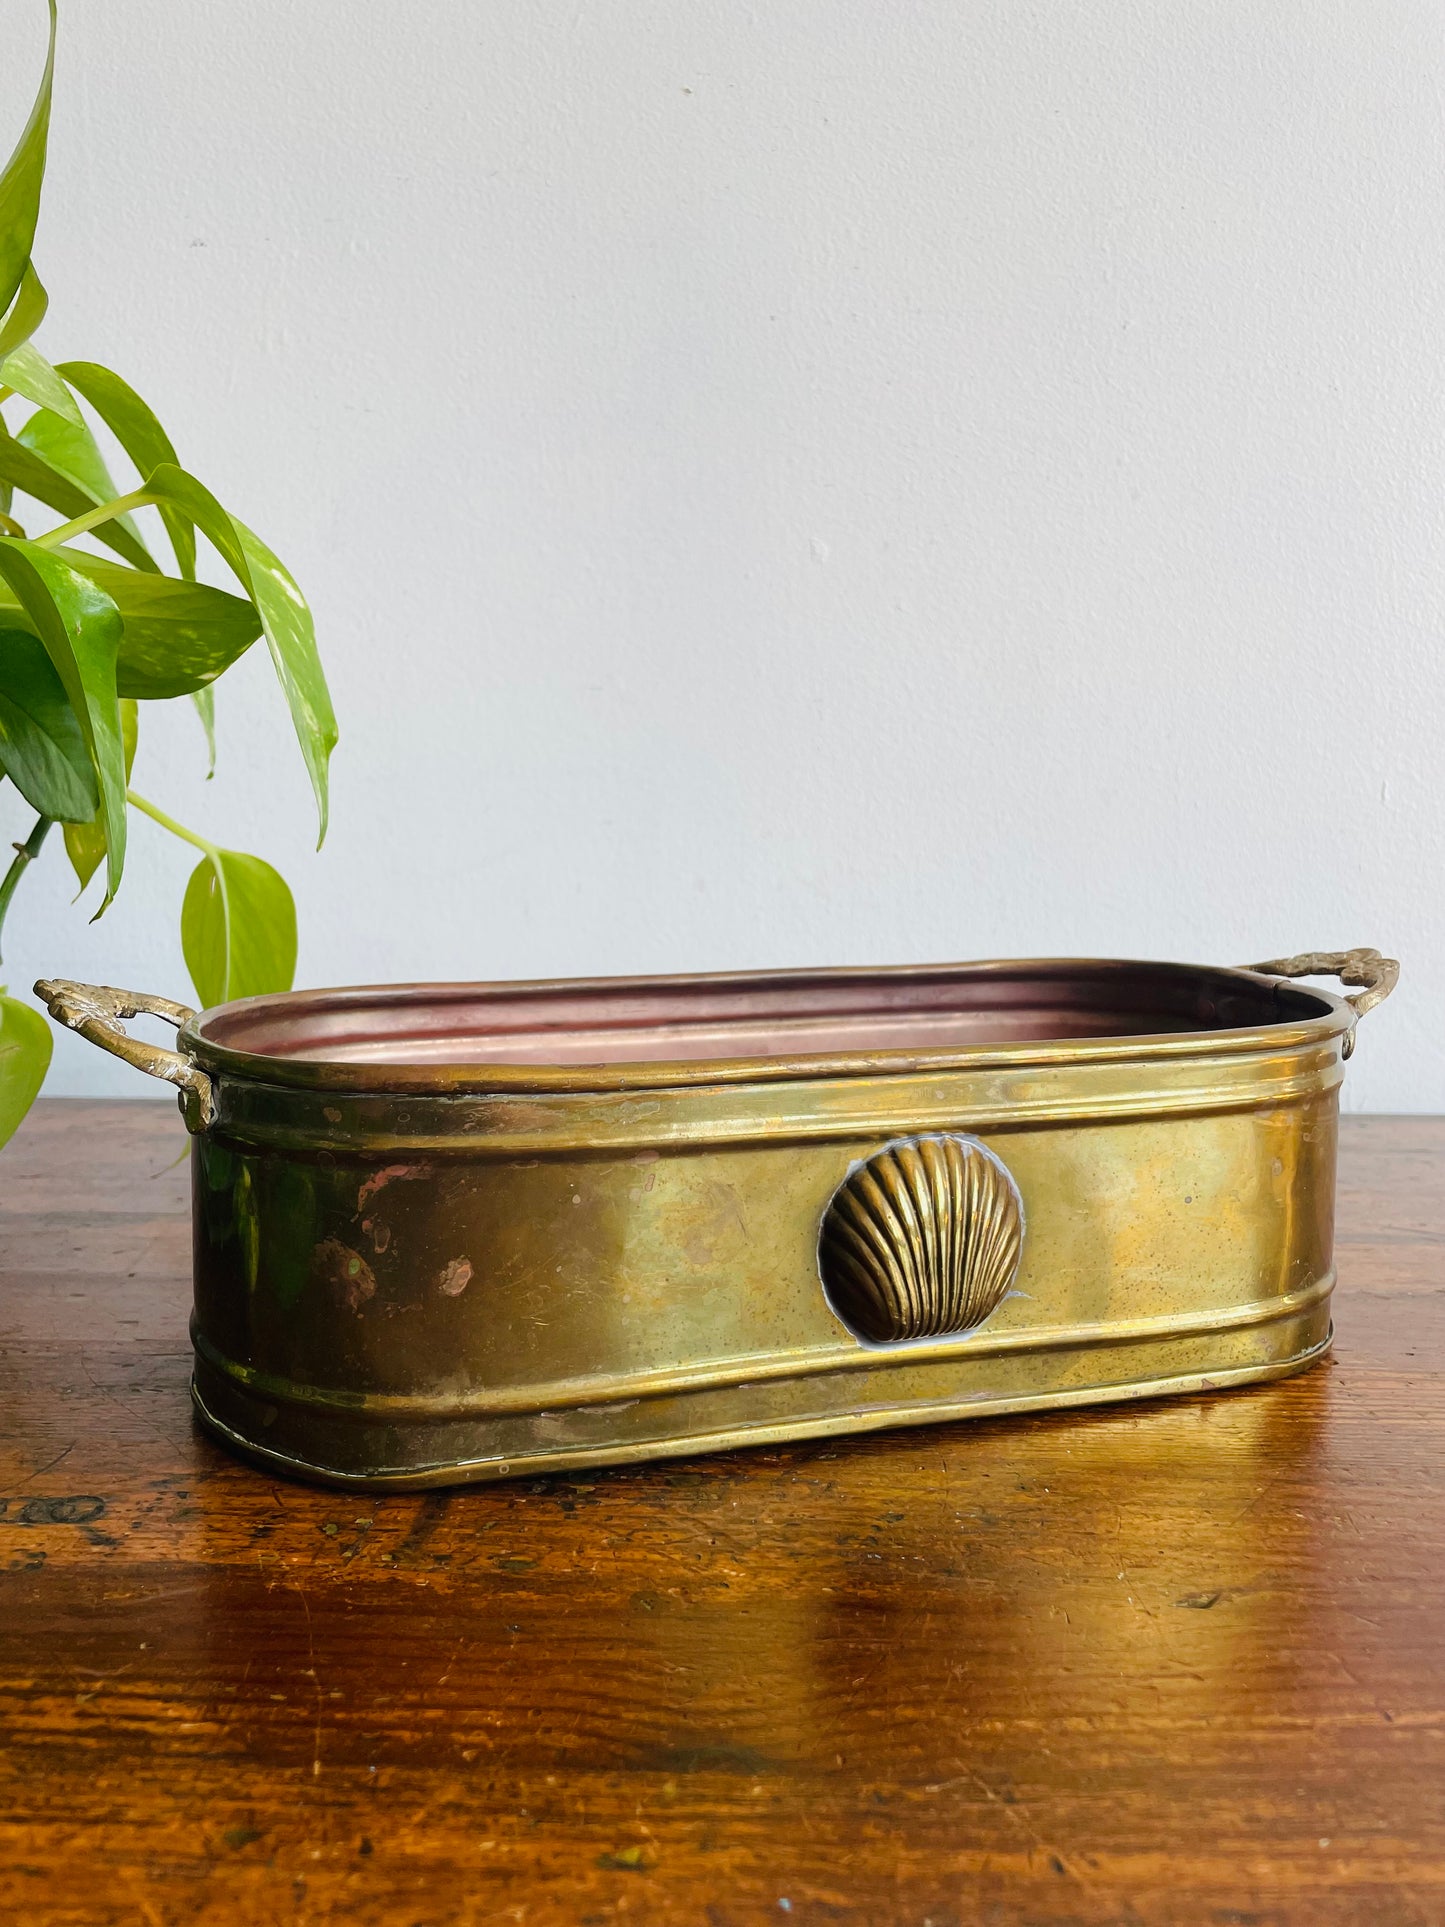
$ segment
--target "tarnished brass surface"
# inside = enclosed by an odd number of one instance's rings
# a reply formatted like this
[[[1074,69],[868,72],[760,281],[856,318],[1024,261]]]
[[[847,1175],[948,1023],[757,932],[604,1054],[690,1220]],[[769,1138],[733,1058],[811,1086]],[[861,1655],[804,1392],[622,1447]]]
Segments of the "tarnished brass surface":
[[[1328,1346],[1336,1119],[1342,1050],[1358,1015],[1345,999],[1252,973],[1142,964],[1044,963],[583,985],[440,987],[251,1000],[186,1022],[181,1047],[212,1086],[214,1117],[194,1130],[196,1405],[217,1434],[283,1468],[347,1483],[419,1486],[988,1413],[1202,1389],[1299,1370]],[[839,1284],[840,1208],[877,1283],[871,1315]],[[761,1051],[750,1058],[705,1055],[732,1034]]]

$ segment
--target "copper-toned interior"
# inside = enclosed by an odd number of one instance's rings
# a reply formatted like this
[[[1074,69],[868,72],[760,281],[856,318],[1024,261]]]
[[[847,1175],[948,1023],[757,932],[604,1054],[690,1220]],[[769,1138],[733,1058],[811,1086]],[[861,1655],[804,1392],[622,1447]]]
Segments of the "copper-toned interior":
[[[210,1045],[304,1064],[580,1066],[855,1055],[886,1050],[917,1053],[1046,1041],[1229,1030],[1319,1018],[1332,1007],[1324,996],[1298,985],[1257,980],[1236,972],[1169,964],[1109,962],[954,966],[915,970],[786,972],[723,977],[516,984],[431,984],[293,993],[229,1005],[204,1017],[199,1033]]]

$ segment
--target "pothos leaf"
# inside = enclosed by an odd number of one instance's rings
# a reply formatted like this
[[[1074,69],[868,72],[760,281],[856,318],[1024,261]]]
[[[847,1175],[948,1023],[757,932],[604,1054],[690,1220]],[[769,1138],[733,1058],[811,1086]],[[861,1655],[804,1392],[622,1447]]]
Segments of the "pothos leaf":
[[[47,57],[38,93],[20,140],[0,176],[0,316],[6,313],[18,292],[32,250],[37,223],[44,174],[51,106],[57,21],[56,0],[49,0],[49,37]]]
[[[51,552],[28,540],[0,539],[0,572],[50,656],[85,736],[87,748],[99,780],[101,817],[107,840],[107,892],[101,911],[113,898],[123,871],[126,832],[125,775],[116,674],[122,622],[115,603],[88,579]]]
[[[192,700],[201,721],[207,743],[208,757],[207,781],[213,778],[215,772],[217,745],[215,723],[215,709],[214,688],[209,685],[192,693]]]
[[[178,465],[178,457],[168,435],[147,403],[119,376],[97,363],[74,361],[58,364],[57,373],[98,412],[142,477],[164,464]],[[183,579],[194,580],[196,551],[194,528],[189,518],[164,500],[158,504]]]
[[[27,263],[11,310],[0,326],[0,360],[25,343],[40,325],[48,308],[48,296],[32,264]]]
[[[88,820],[63,822],[64,844],[82,892],[107,853],[107,841],[103,822],[98,809]],[[127,786],[130,780],[138,739],[138,704],[132,700],[122,699],[120,705],[121,729]]]
[[[63,827],[64,846],[79,884],[79,892],[83,892],[106,855],[106,836],[97,814],[91,821],[82,823],[66,822]]]
[[[98,506],[94,498],[71,478],[55,469],[44,457],[7,432],[0,432],[0,480],[71,519]],[[153,573],[157,566],[136,535],[119,522],[102,524],[94,534],[139,568]]]
[[[11,1137],[38,1095],[51,1060],[52,1040],[50,1027],[35,1009],[3,993],[0,986],[0,1147]]]
[[[146,477],[146,491],[184,513],[211,541],[232,570],[257,610],[290,711],[316,799],[320,822],[320,842],[325,837],[328,807],[327,766],[337,739],[337,724],[317,649],[311,613],[296,583],[275,555],[244,524],[233,518],[193,475],[166,463]]]
[[[73,421],[44,406],[23,425],[14,440],[47,463],[51,469],[83,490],[94,506],[110,502],[120,494],[92,432],[77,411]],[[157,568],[131,515],[120,515],[109,526],[124,529],[151,571]]]
[[[249,601],[205,585],[129,568],[68,545],[50,551],[96,584],[117,606],[125,623],[118,663],[119,694],[153,700],[182,696],[208,685],[235,661],[260,634],[260,620]],[[0,578],[0,626],[25,626],[25,610]]]
[[[19,630],[0,631],[0,764],[30,805],[41,815],[70,823],[86,822],[95,815],[100,797],[82,730],[55,669],[37,637]]]
[[[296,912],[289,886],[274,868],[255,856],[223,849],[205,857],[189,879],[181,913],[181,948],[201,1005],[206,1008],[237,998],[289,989],[294,978],[297,949]]]
[[[0,381],[25,398],[64,417],[76,425],[83,425],[83,418],[73,396],[57,372],[33,343],[27,342],[12,351],[0,364]]]

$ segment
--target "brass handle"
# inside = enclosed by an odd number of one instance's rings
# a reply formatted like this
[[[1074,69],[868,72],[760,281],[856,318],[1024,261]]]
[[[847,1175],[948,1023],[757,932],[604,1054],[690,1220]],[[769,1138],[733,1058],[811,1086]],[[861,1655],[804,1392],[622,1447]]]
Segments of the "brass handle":
[[[1359,994],[1345,998],[1359,1018],[1386,999],[1398,981],[1400,967],[1398,961],[1384,957],[1374,948],[1357,948],[1346,952],[1304,953],[1288,958],[1259,963],[1246,967],[1261,974],[1293,979],[1317,975],[1334,975],[1345,985],[1359,987]],[[1347,1057],[1352,1054],[1354,1041],[1352,1032],[1345,1040],[1342,1054]]]
[[[161,997],[62,980],[39,980],[33,992],[45,1003],[53,1019],[147,1074],[172,1083],[182,1091],[182,1107],[189,1129],[204,1129],[214,1121],[215,1112],[212,1080],[187,1055],[129,1036],[120,1022],[143,1013],[155,1015],[180,1027],[196,1014],[191,1008]]]

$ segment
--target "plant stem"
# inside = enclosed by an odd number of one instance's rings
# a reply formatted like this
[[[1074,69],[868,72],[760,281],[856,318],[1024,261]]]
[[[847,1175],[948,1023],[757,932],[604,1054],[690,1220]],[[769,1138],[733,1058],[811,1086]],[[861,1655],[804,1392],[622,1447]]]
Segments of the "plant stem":
[[[219,853],[216,847],[172,818],[157,806],[132,789],[126,789],[127,801],[135,808],[181,840],[185,841],[214,860],[218,858]]]
[[[107,521],[112,520],[134,509],[151,505],[157,499],[143,488],[92,510],[73,520],[34,539],[37,546],[49,548],[67,541]]]
[[[11,900],[26,867],[37,857],[54,820],[41,814],[25,843],[15,845],[16,855],[0,886],[0,927],[2,927]]]
[[[127,802],[181,840],[202,852],[209,861],[220,898],[225,928],[229,934],[231,927],[231,914],[226,877],[219,848],[179,823],[156,805],[128,787],[126,792]],[[230,946],[228,933],[226,978],[220,1002],[229,997]]]

